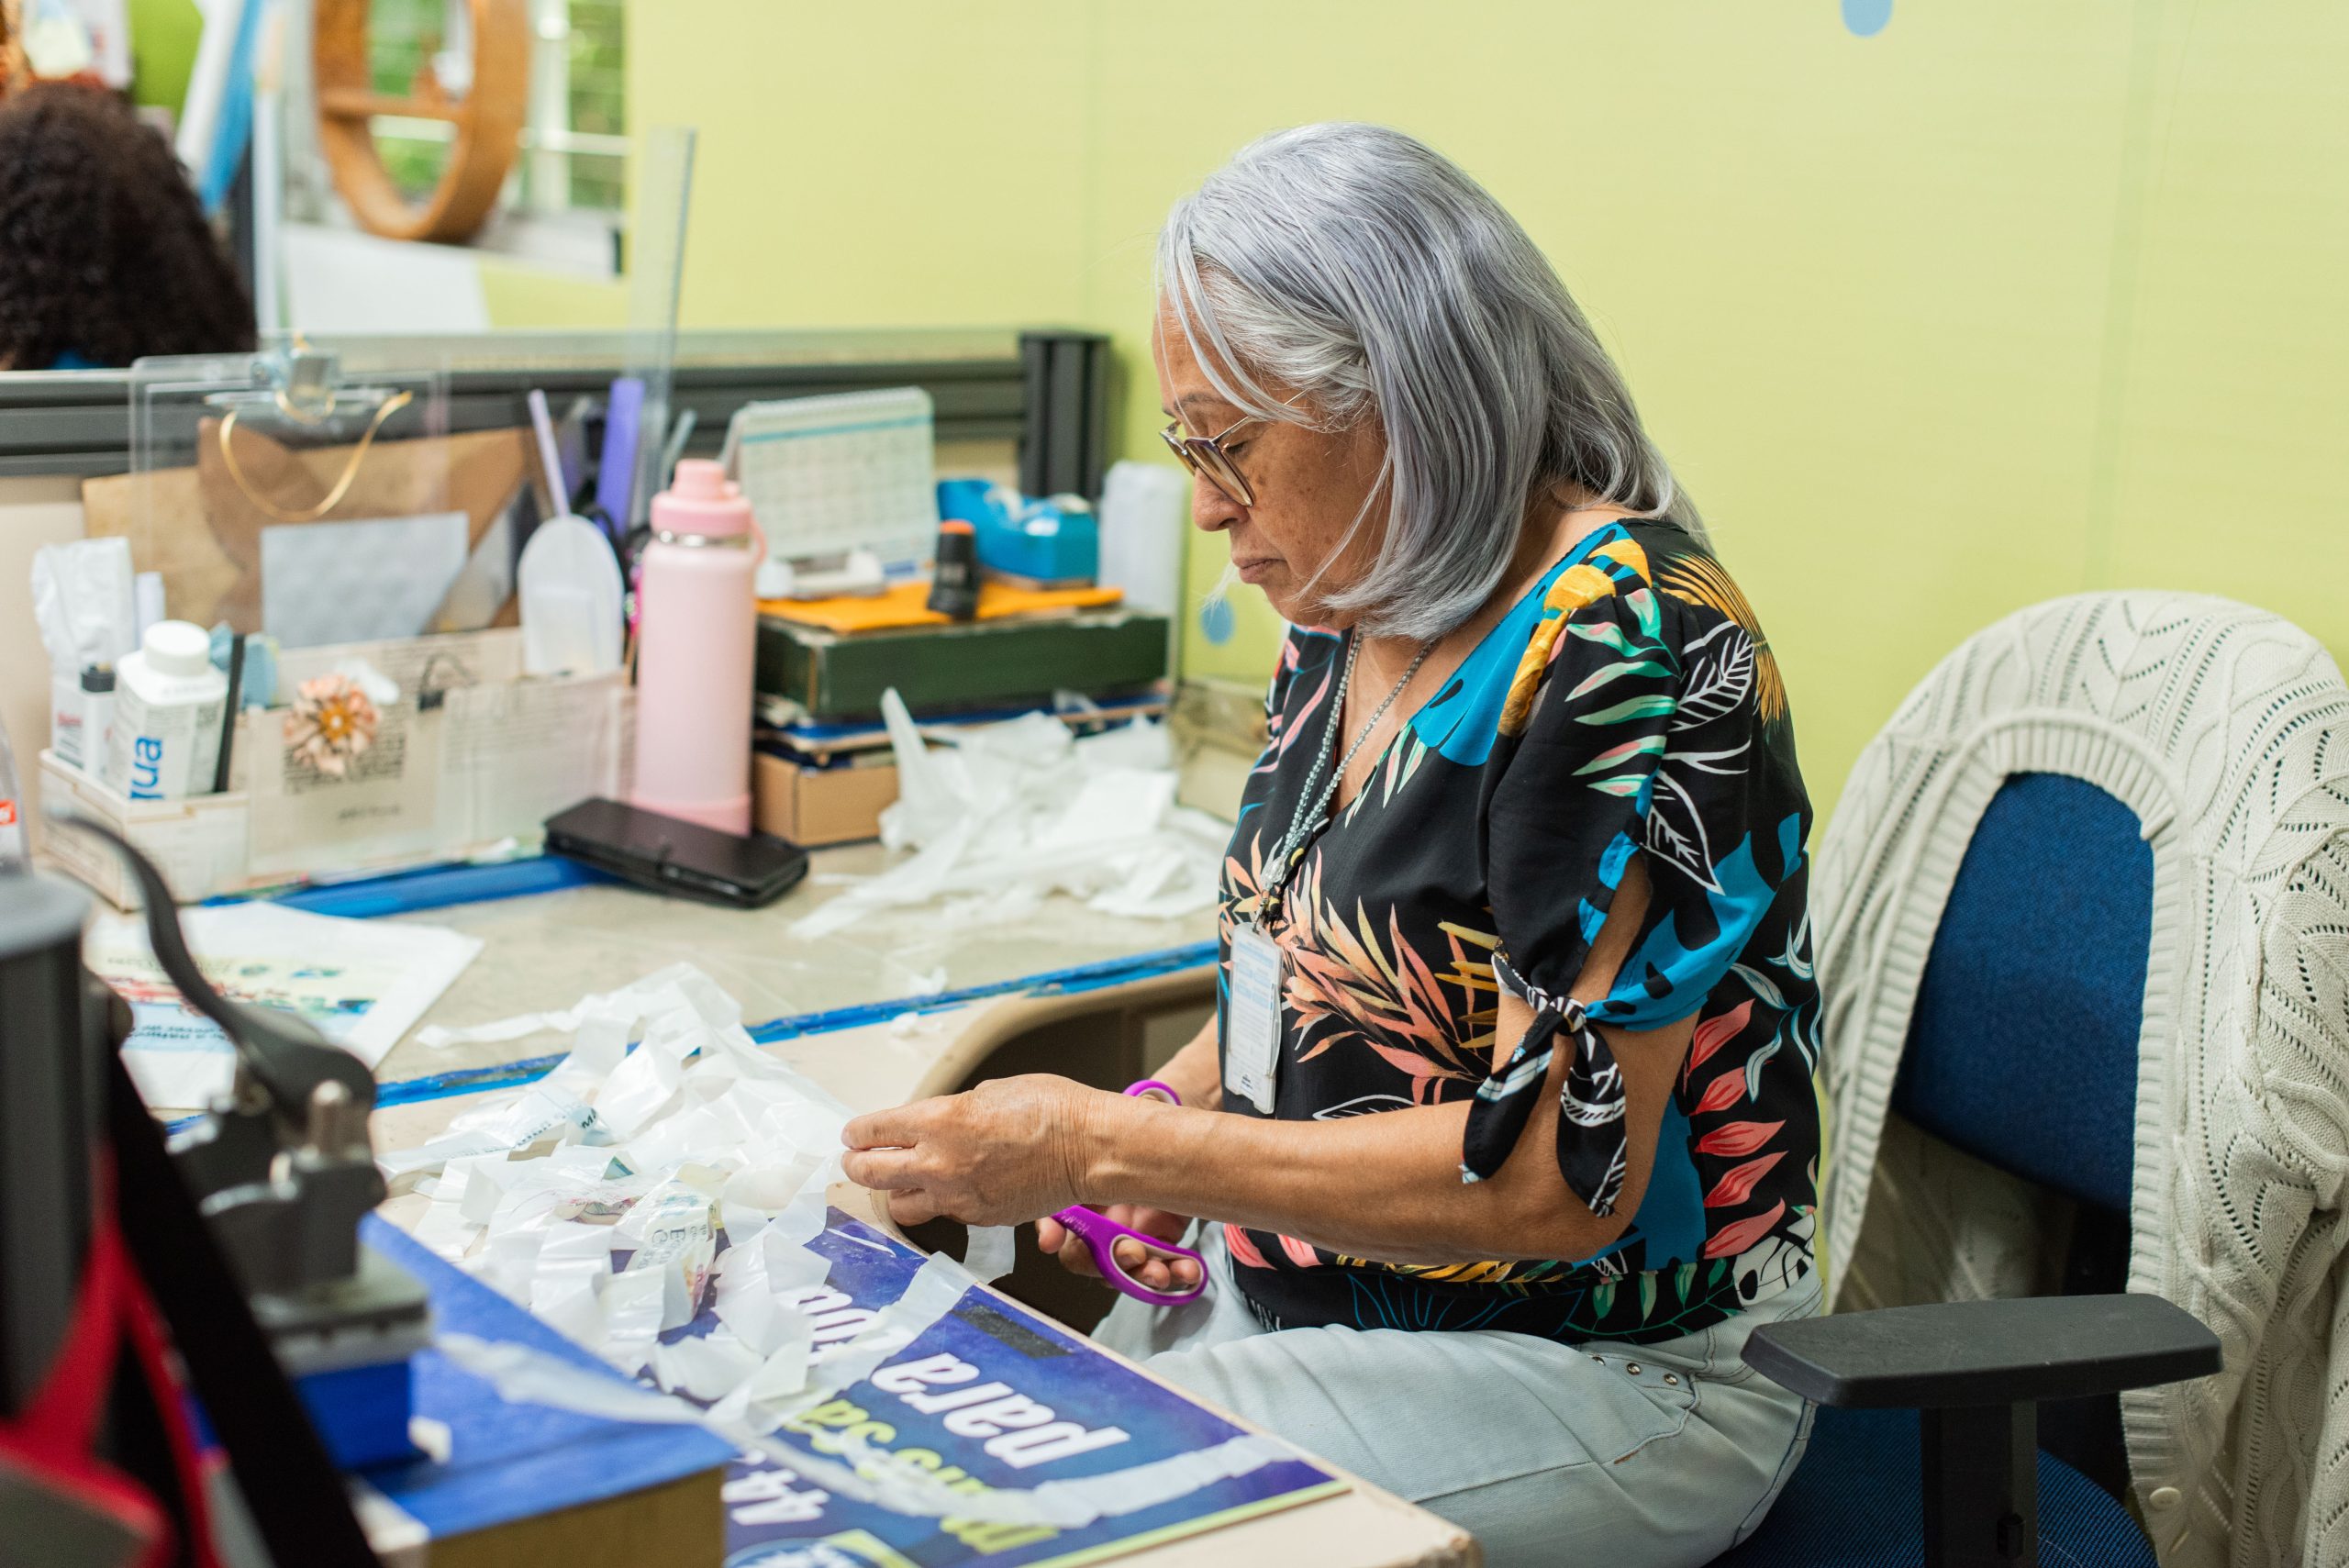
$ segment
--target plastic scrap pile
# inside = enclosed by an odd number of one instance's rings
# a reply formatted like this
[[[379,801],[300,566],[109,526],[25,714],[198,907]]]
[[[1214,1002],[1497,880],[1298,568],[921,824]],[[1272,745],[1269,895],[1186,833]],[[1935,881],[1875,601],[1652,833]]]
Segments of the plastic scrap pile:
[[[556,1021],[575,1026],[573,1051],[545,1079],[455,1118],[440,1139],[378,1161],[396,1186],[411,1178],[431,1202],[415,1235],[618,1368],[699,1401],[749,1402],[798,1392],[814,1351],[811,1319],[792,1305],[821,1289],[829,1264],[807,1245],[822,1228],[846,1112],[836,1101],[752,1043],[733,998],[691,965],[675,965],[619,992],[590,997]],[[661,1338],[689,1324],[709,1306],[717,1326],[705,1334]]]
[[[1202,812],[1175,805],[1177,779],[1164,727],[1146,720],[1076,739],[1059,719],[1044,713],[952,732],[952,745],[931,751],[893,689],[882,703],[899,773],[899,799],[881,816],[884,844],[919,851],[876,878],[847,879],[847,890],[794,925],[803,939],[840,930],[879,910],[931,905],[947,923],[994,923],[1019,917],[1057,890],[1109,914],[1174,916],[1210,906],[1229,826]]]
[[[537,1349],[445,1333],[436,1348],[507,1398],[629,1421],[702,1425],[835,1495],[914,1515],[1066,1529],[1140,1511],[1294,1454],[1280,1440],[1254,1433],[1109,1473],[972,1494],[848,1432],[830,1440],[838,1459],[775,1436],[785,1420],[869,1376],[916,1341],[977,1283],[1008,1270],[1013,1251],[1008,1229],[974,1229],[964,1265],[941,1253],[925,1261],[897,1299],[875,1309],[817,1311],[830,1262],[807,1244],[824,1229],[845,1108],[759,1048],[742,1027],[739,1006],[705,974],[683,963],[560,1013],[530,1016],[439,1037],[511,1040],[547,1027],[573,1031],[573,1051],[543,1080],[453,1119],[442,1136],[414,1151],[378,1156],[395,1188],[411,1181],[431,1201],[414,1234],[618,1367],[667,1392],[596,1377]]]

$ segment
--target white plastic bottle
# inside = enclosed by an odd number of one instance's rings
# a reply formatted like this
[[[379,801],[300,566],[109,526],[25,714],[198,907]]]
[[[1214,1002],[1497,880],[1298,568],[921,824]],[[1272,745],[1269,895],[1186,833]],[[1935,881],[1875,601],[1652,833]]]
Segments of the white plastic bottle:
[[[104,782],[135,800],[170,799],[211,793],[227,694],[226,675],[209,662],[209,639],[202,628],[188,622],[165,620],[147,628],[139,650],[125,657],[117,666],[115,702]]]
[[[1107,473],[1099,513],[1099,583],[1122,589],[1129,607],[1179,619],[1182,602],[1182,559],[1188,526],[1190,484],[1184,472],[1166,464],[1127,460],[1113,464]]]

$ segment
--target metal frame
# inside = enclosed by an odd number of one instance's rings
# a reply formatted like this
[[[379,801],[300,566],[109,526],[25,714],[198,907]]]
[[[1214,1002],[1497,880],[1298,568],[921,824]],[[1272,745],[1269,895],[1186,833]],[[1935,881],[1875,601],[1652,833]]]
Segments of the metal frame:
[[[1107,423],[1107,339],[1097,335],[1040,335],[1052,343],[1079,342],[1074,356],[1029,350],[1031,340],[1008,331],[701,331],[680,333],[671,413],[692,407],[697,416],[690,454],[715,456],[732,412],[748,401],[916,384],[931,394],[941,441],[1018,440],[1022,447],[1024,484],[1030,453],[1046,465],[1031,493],[1098,493]],[[327,338],[317,344],[341,354],[346,372],[450,366],[450,429],[456,431],[527,425],[526,393],[540,387],[560,406],[573,395],[605,390],[632,360],[629,335],[609,333],[490,333],[467,338]],[[128,375],[120,371],[0,373],[0,476],[114,474],[128,470]]]
[[[105,1097],[99,1052],[90,1045],[96,1000],[84,989],[78,939],[91,902],[83,891],[57,879],[0,868],[0,1039],[7,1047],[0,1051],[0,1416],[18,1413],[43,1384],[74,1312],[74,1294],[91,1224],[88,1148],[97,1130]]]
[[[1108,459],[1108,393],[1110,375],[1109,339],[1103,334],[1068,330],[1039,330],[1021,333],[1019,342],[1026,369],[1026,422],[1020,441],[1019,488],[1033,497],[1074,494],[1095,501],[1100,496]]]

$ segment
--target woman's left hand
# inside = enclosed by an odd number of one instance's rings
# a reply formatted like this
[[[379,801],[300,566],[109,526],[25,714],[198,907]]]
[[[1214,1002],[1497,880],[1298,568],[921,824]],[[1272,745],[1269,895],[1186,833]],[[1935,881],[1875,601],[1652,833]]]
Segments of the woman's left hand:
[[[942,1215],[979,1226],[1026,1222],[1080,1202],[1095,1127],[1105,1114],[1126,1101],[1064,1078],[1037,1074],[987,1081],[963,1094],[933,1098],[855,1118],[843,1129],[843,1170],[851,1181],[886,1194],[889,1215],[899,1225],[914,1225]]]

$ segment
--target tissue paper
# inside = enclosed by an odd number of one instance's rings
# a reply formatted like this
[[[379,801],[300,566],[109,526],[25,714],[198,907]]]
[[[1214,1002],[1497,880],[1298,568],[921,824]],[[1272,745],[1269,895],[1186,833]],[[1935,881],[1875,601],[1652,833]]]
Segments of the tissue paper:
[[[35,553],[30,580],[36,622],[51,670],[51,739],[61,758],[90,768],[98,757],[94,740],[82,735],[81,672],[95,665],[113,666],[139,645],[139,624],[134,601],[132,565],[128,541],[119,537],[80,540],[40,547]]]

